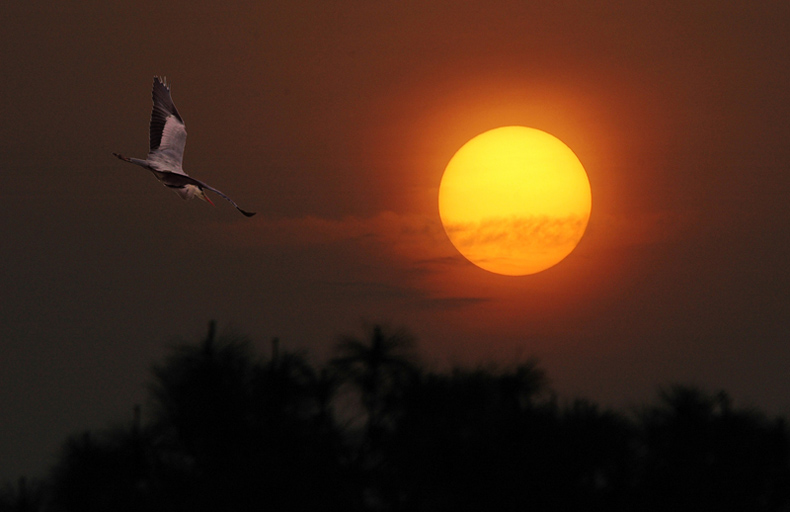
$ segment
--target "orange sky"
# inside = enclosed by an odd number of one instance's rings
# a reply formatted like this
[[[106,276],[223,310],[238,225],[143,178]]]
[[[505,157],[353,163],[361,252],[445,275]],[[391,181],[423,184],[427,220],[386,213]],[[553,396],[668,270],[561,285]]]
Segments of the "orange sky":
[[[0,428],[1,479],[43,470],[49,454],[67,434],[129,417],[133,403],[144,400],[148,370],[175,337],[198,338],[209,320],[250,335],[264,351],[271,336],[324,357],[338,333],[357,330],[361,319],[405,325],[420,339],[425,358],[438,365],[538,356],[561,396],[587,396],[607,404],[626,404],[653,396],[658,385],[681,382],[726,389],[738,400],[788,414],[790,283],[786,261],[790,244],[789,163],[790,6],[785,2],[530,2],[501,0],[420,2],[302,1],[282,3],[232,2],[15,2],[8,7],[1,39],[0,153],[1,236],[0,407],[6,419]],[[516,123],[553,133],[575,151],[590,176],[593,207],[588,229],[578,248],[562,264],[534,276],[511,278],[482,272],[457,255],[438,222],[437,195],[442,171],[459,146],[485,130]],[[190,174],[213,185],[259,215],[249,220],[224,203],[183,202],[141,170],[118,162],[110,152],[145,157],[153,75],[166,75],[189,133],[184,166]]]

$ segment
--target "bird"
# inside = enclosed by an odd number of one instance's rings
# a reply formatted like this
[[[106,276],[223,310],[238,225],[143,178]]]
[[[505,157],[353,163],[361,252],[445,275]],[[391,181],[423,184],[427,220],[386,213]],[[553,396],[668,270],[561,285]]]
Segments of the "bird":
[[[165,186],[173,190],[184,199],[198,198],[214,204],[204,191],[212,191],[228,201],[240,212],[249,218],[256,213],[243,210],[229,197],[219,190],[187,175],[182,166],[187,134],[185,124],[172,99],[169,86],[164,78],[154,76],[152,92],[153,106],[150,122],[149,151],[146,159],[131,158],[113,152],[114,156],[124,161],[138,165],[147,169]]]

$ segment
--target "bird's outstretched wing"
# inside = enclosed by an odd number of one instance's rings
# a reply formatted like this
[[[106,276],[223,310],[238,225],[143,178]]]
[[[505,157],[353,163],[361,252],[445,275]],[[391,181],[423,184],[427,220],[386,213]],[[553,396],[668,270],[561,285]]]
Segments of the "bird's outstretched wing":
[[[164,185],[173,188],[179,188],[189,184],[200,188],[209,190],[217,194],[232,204],[239,212],[248,217],[255,215],[255,212],[249,212],[242,209],[230,198],[222,192],[213,187],[203,182],[193,178],[185,174],[179,173],[158,171],[152,170]]]
[[[168,86],[158,77],[154,77],[152,93],[153,105],[150,123],[150,139],[149,152],[147,160],[155,165],[161,170],[174,172],[183,174],[182,164],[187,135],[184,122],[173,102]]]

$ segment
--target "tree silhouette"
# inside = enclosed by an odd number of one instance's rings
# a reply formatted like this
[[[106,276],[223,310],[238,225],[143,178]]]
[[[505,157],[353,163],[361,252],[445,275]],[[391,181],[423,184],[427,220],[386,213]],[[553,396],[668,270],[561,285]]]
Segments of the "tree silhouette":
[[[202,510],[216,504],[218,497],[224,497],[225,505],[233,505],[233,497],[239,494],[239,462],[244,460],[248,452],[251,394],[252,362],[247,343],[238,339],[216,339],[215,323],[211,322],[207,336],[201,345],[184,345],[177,347],[164,363],[153,368],[154,381],[150,387],[154,403],[154,430],[157,435],[157,448],[166,462],[165,477],[166,485],[173,497],[173,506]]]
[[[65,443],[61,455],[50,476],[51,498],[50,509],[57,511],[122,511],[155,510],[155,486],[156,460],[151,448],[150,434],[140,428],[139,415],[135,413],[135,419],[131,427],[116,427],[99,433],[87,432],[72,436]]]
[[[386,495],[388,486],[383,449],[384,438],[394,429],[394,414],[398,408],[404,389],[417,373],[413,349],[415,340],[404,329],[391,331],[378,324],[366,329],[365,338],[346,336],[339,340],[336,347],[337,355],[330,363],[331,367],[342,381],[350,383],[358,396],[364,419],[361,442],[355,443],[356,447],[353,465],[360,481],[359,486],[369,508],[379,508],[393,499]]]
[[[303,510],[331,504],[352,508],[354,496],[341,479],[346,472],[340,452],[343,448],[325,407],[313,393],[318,389],[316,373],[301,355],[274,351],[271,360],[263,362],[253,360],[246,343],[235,340],[215,340],[213,323],[202,346],[184,346],[154,370],[156,380],[152,387],[158,410],[156,426],[161,435],[160,449],[171,463],[170,482],[182,508],[190,510],[257,510],[264,504],[279,510]],[[321,432],[315,427],[321,419]]]
[[[569,510],[633,510],[633,482],[631,476],[634,469],[636,425],[623,415],[611,410],[603,410],[597,405],[587,400],[577,399],[562,411],[559,421],[560,427],[560,440],[556,448],[553,480],[562,482],[557,502]]]
[[[0,512],[34,512],[42,509],[45,503],[46,491],[45,485],[38,481],[30,482],[24,477],[20,477],[16,486],[9,484],[5,485],[3,489],[0,489]]]
[[[350,335],[341,338],[336,347],[338,354],[331,362],[342,378],[351,382],[360,394],[360,401],[366,415],[365,434],[367,442],[375,442],[385,425],[388,415],[396,404],[401,390],[416,373],[415,357],[413,352],[414,338],[402,329],[387,333],[381,325],[374,325],[366,334],[365,340]]]
[[[696,388],[684,386],[675,386],[661,392],[659,404],[645,409],[641,414],[645,455],[642,461],[643,510],[724,510],[743,511],[777,510],[780,504],[787,504],[790,479],[788,475],[788,439],[783,422],[770,422],[754,411],[733,409],[728,396],[724,393],[709,395]]]
[[[346,448],[341,435],[337,430],[329,404],[336,388],[334,381],[327,372],[317,372],[301,354],[276,352],[268,363],[256,367],[253,389],[256,424],[254,431],[256,462],[250,473],[266,480],[268,503],[275,495],[278,508],[282,510],[317,510],[335,508],[353,510],[359,498],[353,489],[354,477],[346,462]]]
[[[450,375],[430,373],[411,383],[405,394],[402,413],[387,447],[390,489],[387,494],[406,510],[523,510],[526,506],[534,507],[544,486],[547,467],[546,455],[556,447],[554,435],[557,431],[556,408],[548,395],[544,400],[538,398],[544,390],[545,380],[541,371],[529,363],[508,372],[456,369]]]
[[[415,364],[411,336],[374,325],[363,338],[345,337],[337,344],[338,355],[324,366],[312,366],[304,354],[280,350],[278,339],[273,339],[270,359],[259,359],[244,339],[217,336],[214,322],[200,343],[177,346],[153,371],[151,420],[144,425],[137,406],[131,424],[70,436],[46,482],[5,487],[0,493],[0,512],[279,510],[420,511],[498,510],[575,511],[790,511],[790,443],[784,420],[767,418],[755,410],[735,408],[726,393],[708,394],[694,387],[675,386],[661,391],[658,401],[626,415],[578,398],[561,406],[534,360],[508,367],[456,368],[448,372],[428,371]],[[344,381],[354,391],[363,425],[340,422]]]

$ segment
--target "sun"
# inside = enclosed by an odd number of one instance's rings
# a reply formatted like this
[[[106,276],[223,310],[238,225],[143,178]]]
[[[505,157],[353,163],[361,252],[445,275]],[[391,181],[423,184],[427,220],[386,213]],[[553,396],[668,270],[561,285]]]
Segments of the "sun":
[[[584,234],[591,213],[591,190],[587,175],[580,161],[571,149],[556,137],[540,130],[519,126],[506,126],[487,131],[471,139],[456,152],[445,169],[439,189],[439,212],[443,226],[452,243],[464,257],[479,267],[494,273],[512,276],[534,274],[556,265],[572,252]]]

